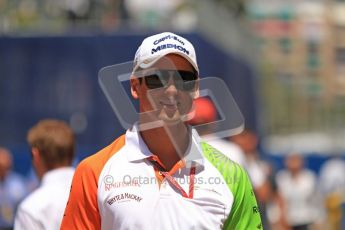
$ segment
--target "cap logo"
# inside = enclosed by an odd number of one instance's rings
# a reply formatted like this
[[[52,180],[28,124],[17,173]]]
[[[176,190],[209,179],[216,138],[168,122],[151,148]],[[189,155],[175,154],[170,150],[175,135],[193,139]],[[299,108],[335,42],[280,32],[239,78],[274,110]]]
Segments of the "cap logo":
[[[166,35],[168,36],[165,36],[159,39],[155,40],[153,44],[156,45],[160,43],[161,42],[165,41],[167,39],[172,39],[177,41],[183,45],[185,45],[183,41],[176,36],[170,35]]]
[[[153,54],[160,51],[168,48],[172,48],[180,51],[188,55],[189,55],[189,51],[185,48],[181,46],[174,44],[162,44],[164,45],[157,46],[157,47],[152,49],[151,52],[151,54]]]

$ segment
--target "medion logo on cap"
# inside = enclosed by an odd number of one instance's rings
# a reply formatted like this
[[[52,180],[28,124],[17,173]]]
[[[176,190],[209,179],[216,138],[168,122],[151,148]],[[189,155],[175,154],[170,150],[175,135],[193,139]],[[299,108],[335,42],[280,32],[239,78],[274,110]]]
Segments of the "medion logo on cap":
[[[151,54],[153,54],[162,50],[170,48],[176,49],[180,51],[185,53],[185,54],[189,55],[190,52],[185,48],[179,45],[173,44],[162,44],[164,45],[156,46],[158,47],[152,49],[151,52]]]

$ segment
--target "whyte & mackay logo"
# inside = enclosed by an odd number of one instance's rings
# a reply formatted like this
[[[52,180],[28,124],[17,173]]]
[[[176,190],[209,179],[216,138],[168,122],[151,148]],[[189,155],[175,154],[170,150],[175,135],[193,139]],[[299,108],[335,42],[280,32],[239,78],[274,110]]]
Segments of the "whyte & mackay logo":
[[[108,200],[107,201],[108,204],[111,205],[116,202],[125,202],[132,201],[141,202],[141,201],[143,198],[134,194],[128,193],[121,193],[123,194],[116,195],[111,198]]]

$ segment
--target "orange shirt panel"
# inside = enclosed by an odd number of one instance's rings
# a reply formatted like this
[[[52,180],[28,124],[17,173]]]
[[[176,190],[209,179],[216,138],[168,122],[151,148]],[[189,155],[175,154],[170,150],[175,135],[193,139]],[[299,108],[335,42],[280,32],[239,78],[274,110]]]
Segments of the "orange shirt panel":
[[[61,229],[71,230],[76,229],[101,229],[101,220],[98,206],[97,195],[99,177],[104,166],[109,159],[125,145],[125,135],[122,135],[111,144],[97,153],[83,160],[78,166],[75,172],[73,179],[69,199],[65,211],[61,226]]]

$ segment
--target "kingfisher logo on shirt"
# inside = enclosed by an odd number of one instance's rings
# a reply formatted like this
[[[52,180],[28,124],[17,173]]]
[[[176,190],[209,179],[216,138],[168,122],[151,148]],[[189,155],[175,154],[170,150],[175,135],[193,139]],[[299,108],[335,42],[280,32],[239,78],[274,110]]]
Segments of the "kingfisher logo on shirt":
[[[104,189],[105,191],[109,191],[113,189],[121,188],[126,187],[140,187],[140,186],[139,182],[135,180],[123,181],[117,181],[119,182],[114,181],[114,180],[113,176],[109,175],[105,175],[103,179],[104,183]]]
[[[123,202],[132,201],[141,202],[141,201],[143,198],[134,194],[128,193],[121,193],[123,194],[116,195],[111,198],[108,200],[107,201],[108,204],[111,205],[116,202]]]
[[[140,187],[140,184],[135,182],[128,183],[122,182],[112,182],[114,183],[106,184],[105,182],[104,186],[104,190],[107,191],[109,191],[113,189],[121,188],[126,187]]]

